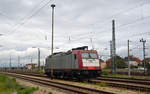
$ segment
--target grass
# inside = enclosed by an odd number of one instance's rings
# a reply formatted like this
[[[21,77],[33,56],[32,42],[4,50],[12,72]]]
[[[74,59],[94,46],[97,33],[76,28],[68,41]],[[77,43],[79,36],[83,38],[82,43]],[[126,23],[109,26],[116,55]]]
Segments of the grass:
[[[111,74],[109,75],[105,76],[107,75],[103,75],[101,76],[108,77],[114,77],[118,78],[116,77],[123,78],[136,79],[146,80],[150,80],[150,77],[148,76],[131,76],[133,75],[130,76],[126,75],[114,74],[113,75]]]
[[[18,88],[20,89],[16,91],[18,91],[17,94],[30,94],[34,91],[38,90],[38,88],[32,88],[34,87],[30,88],[22,88],[24,89],[20,88]]]
[[[30,94],[34,91],[39,89],[37,88],[25,88],[17,83],[15,78],[10,78],[4,75],[0,75],[0,94],[10,94],[14,92],[17,92],[17,94]]]
[[[110,68],[109,70],[107,69],[106,69],[104,70],[103,71],[101,76],[106,77],[114,77],[118,78],[116,77],[123,78],[135,79],[139,79],[150,80],[150,77],[148,76],[135,76],[131,75],[131,76],[119,74],[110,74]],[[117,72],[119,71],[121,70],[117,70]]]
[[[99,82],[101,83],[97,83],[95,84],[101,87],[106,87],[107,85],[107,83],[103,82]]]
[[[34,73],[44,74],[44,71],[42,70],[38,71],[40,70],[32,70],[29,72]],[[28,71],[27,70],[27,72],[28,72]]]

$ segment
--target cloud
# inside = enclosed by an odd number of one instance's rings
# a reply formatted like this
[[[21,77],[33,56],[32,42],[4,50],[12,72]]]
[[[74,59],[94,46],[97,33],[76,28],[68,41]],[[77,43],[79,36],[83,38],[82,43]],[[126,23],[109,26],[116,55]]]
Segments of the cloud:
[[[132,48],[137,47],[143,48],[142,47],[139,41],[142,37],[147,40],[147,44],[149,45],[150,37],[149,39],[150,33],[149,22],[150,16],[149,4],[150,5],[149,1],[143,0],[114,0],[113,2],[108,0],[65,0],[61,1],[59,0],[51,1],[48,5],[41,9],[40,8],[50,0],[17,0],[0,0],[0,21],[1,19],[0,26],[0,33],[4,35],[0,37],[0,41],[1,39],[0,45],[3,45],[0,49],[1,53],[0,54],[1,58],[0,59],[5,62],[9,65],[9,57],[11,53],[14,59],[13,61],[17,66],[17,57],[21,56],[23,60],[21,61],[25,64],[30,62],[31,56],[33,56],[33,61],[37,64],[37,49],[33,49],[32,47],[36,47],[41,48],[42,53],[41,55],[43,61],[46,56],[50,54],[51,42],[51,9],[50,4],[55,3],[56,5],[54,14],[55,20],[54,27],[54,51],[57,52],[62,51],[66,51],[76,47],[81,46],[88,45],[90,50],[94,45],[94,48],[98,50],[100,56],[105,59],[109,58],[110,46],[109,42],[112,38],[112,20],[115,19],[116,23],[116,46],[117,54],[123,57],[127,56],[127,39],[131,40]],[[130,53],[141,58],[142,60],[142,50],[135,49]],[[40,11],[30,19],[30,16],[34,13],[40,9]],[[149,49],[147,49],[147,55],[149,56]],[[92,38],[92,43],[90,42]],[[47,37],[47,40],[44,38]]]

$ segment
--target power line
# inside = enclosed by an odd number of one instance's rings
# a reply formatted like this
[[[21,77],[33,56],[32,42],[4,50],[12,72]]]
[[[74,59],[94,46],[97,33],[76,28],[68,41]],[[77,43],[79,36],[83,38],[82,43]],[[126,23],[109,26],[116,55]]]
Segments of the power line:
[[[23,22],[24,24],[24,20],[25,21],[27,17],[29,17],[32,12],[35,12],[33,11],[37,9],[37,7],[38,7],[46,0],[43,0],[39,2],[30,12],[31,13],[29,13],[25,16],[24,16],[20,22],[15,24],[13,27],[15,31],[15,28],[18,28],[20,24],[21,25]]]
[[[146,17],[141,18],[131,22],[123,24],[117,27],[119,27],[120,28],[125,26],[134,24],[140,21],[150,18],[150,16],[146,16]]]
[[[16,31],[18,30],[16,29],[18,29],[25,24],[34,16],[39,13],[40,9],[41,10],[51,2],[53,0],[49,0],[48,2],[41,7],[31,15],[25,20],[21,23],[20,22],[19,26],[9,33],[12,33]],[[42,0],[44,1],[46,0]]]
[[[22,22],[24,20],[29,16],[30,16],[31,13],[35,11],[34,10],[38,9],[36,8],[38,7],[45,1],[47,0],[43,0],[41,1],[31,10],[29,14],[28,14],[22,18]]]
[[[14,22],[14,20],[13,20],[7,15],[5,15],[7,14],[2,11],[0,11],[0,15],[4,16],[6,18],[11,22]],[[47,0],[42,0],[41,2],[37,4],[37,6],[33,8],[29,14],[31,14],[39,5],[45,1]],[[16,23],[13,27],[15,27],[20,24],[21,24],[22,21],[25,20],[26,17],[28,17],[28,15],[26,15],[26,16],[25,15],[20,23]],[[11,24],[9,23],[9,25],[13,25]]]
[[[111,17],[119,15],[124,12],[129,11],[131,10],[144,5],[150,3],[150,2],[144,2],[143,4],[143,2],[131,8],[129,8],[123,11],[121,11],[109,17]],[[130,25],[141,20],[143,20],[147,18],[148,17],[144,17],[144,18],[136,20],[132,22],[120,25],[121,26],[117,26],[120,28],[125,26]],[[83,33],[84,34],[79,34],[73,35],[72,33],[73,38],[75,36],[80,36],[78,35],[82,36],[86,36],[85,35],[87,36],[87,34]],[[99,33],[98,31],[97,33]],[[139,5],[140,5],[141,6],[139,6]]]
[[[119,29],[125,26],[126,26],[130,25],[135,24],[140,21],[150,18],[150,16],[146,16],[146,17],[141,18],[143,19],[138,19],[134,21],[124,24],[123,24],[119,26],[117,26],[118,28]],[[103,30],[105,31],[96,32],[96,35],[102,34],[99,32],[110,31],[108,30]],[[146,32],[145,34],[149,33],[150,35],[150,32]],[[83,36],[88,35],[84,33]],[[79,35],[80,35],[80,34],[76,34]],[[141,33],[140,32],[140,34],[141,34]],[[144,34],[144,33],[143,32],[143,34]],[[82,35],[83,34],[81,34],[81,35]],[[133,36],[133,35],[132,34],[132,36]]]
[[[103,23],[106,21],[107,21],[109,20],[107,19],[112,19],[112,17],[117,16],[127,11],[129,11],[136,8],[144,5],[150,3],[150,1],[148,2],[143,2],[133,7],[127,9],[114,14],[107,18],[105,18],[108,20],[103,21],[100,22]],[[76,34],[78,35],[74,34],[76,35],[72,34],[73,36],[77,36],[81,34]],[[92,25],[90,24],[87,25]],[[94,27],[94,24],[92,24],[93,25]],[[140,0],[140,1],[141,1],[142,0]],[[84,34],[85,34],[85,33],[84,32]]]
[[[116,29],[121,29],[122,27],[130,25],[135,24],[140,21],[150,18],[150,16],[146,16],[146,17],[141,18],[143,19],[138,19],[134,21],[124,24],[123,24],[119,26],[117,26],[118,28]],[[97,34],[95,35],[102,34],[100,32],[96,32]],[[108,31],[110,30],[105,30],[107,31],[103,31],[104,32]],[[149,33],[148,31],[147,33]],[[132,34],[132,36],[133,36],[133,35]],[[101,31],[101,32],[102,32],[102,31]]]
[[[1,15],[7,19],[8,20],[10,21],[8,22],[13,22],[13,21],[7,14],[2,11],[0,11],[0,15]],[[7,24],[12,25],[11,23],[7,23]]]

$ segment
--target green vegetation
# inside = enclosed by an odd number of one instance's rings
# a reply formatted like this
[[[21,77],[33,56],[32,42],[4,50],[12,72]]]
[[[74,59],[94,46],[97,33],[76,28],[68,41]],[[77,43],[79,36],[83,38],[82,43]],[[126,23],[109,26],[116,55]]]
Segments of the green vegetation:
[[[18,94],[30,94],[34,91],[38,90],[38,88],[32,88],[34,87],[30,88],[19,88],[19,89],[17,93]]]
[[[103,77],[116,77],[117,79],[117,77],[121,78],[125,78],[136,79],[141,79],[150,80],[150,77],[148,76],[133,76],[131,75],[130,77],[127,75],[114,74],[110,74],[106,75],[100,75]]]
[[[150,63],[148,62],[146,62],[147,73],[149,73],[150,75]]]
[[[38,71],[40,70],[34,70],[30,71],[33,73],[37,73],[44,74],[44,71],[42,70]]]
[[[128,75],[116,74],[111,74],[111,69],[103,69],[103,71],[101,75],[101,76],[106,77],[117,77],[124,78],[137,79],[143,79],[150,80],[150,77],[148,76],[135,76],[131,75],[130,78]],[[128,70],[122,69],[117,69],[117,72],[128,72]],[[131,72],[138,72],[143,73],[143,69],[142,71],[140,70],[134,70]]]
[[[127,68],[127,64],[124,59],[119,56],[116,56],[115,60],[116,62],[116,67],[119,69]],[[112,58],[111,61],[110,68],[112,68]]]
[[[2,93],[3,94],[11,94],[13,92],[17,92],[17,94],[30,94],[34,91],[39,89],[37,88],[25,88],[17,83],[15,78],[10,78],[4,75],[0,75],[0,94]]]
[[[147,60],[146,63],[146,65],[145,65],[147,69],[147,73],[149,73],[150,75],[150,64]],[[138,64],[138,66],[143,67],[144,67],[144,60],[143,62]]]
[[[108,71],[103,71],[102,74],[103,76],[107,76],[110,75]]]
[[[117,68],[121,68],[119,69],[124,68],[128,67],[127,66],[127,65],[124,60],[124,59],[119,56],[116,56],[116,62]]]
[[[105,82],[99,82],[101,83],[97,83],[95,84],[101,87],[106,87],[107,85],[107,83]]]

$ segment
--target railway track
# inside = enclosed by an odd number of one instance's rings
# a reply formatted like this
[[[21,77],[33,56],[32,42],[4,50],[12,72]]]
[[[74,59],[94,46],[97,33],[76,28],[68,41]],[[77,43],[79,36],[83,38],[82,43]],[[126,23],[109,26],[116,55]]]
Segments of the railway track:
[[[56,82],[49,80],[42,79],[42,77],[38,78],[31,76],[24,75],[12,73],[0,72],[2,74],[4,74],[19,78],[25,80],[40,84],[53,87],[63,90],[64,90],[70,93],[81,94],[115,94],[115,93],[103,91],[95,89],[83,87],[74,85],[68,84],[57,82]]]
[[[136,72],[131,72],[131,75],[136,76],[150,76],[150,72],[149,74],[147,74]],[[128,75],[128,72],[117,72],[117,74],[124,75]]]
[[[113,77],[100,77],[96,78],[99,80],[103,80],[116,81],[122,82],[133,83],[137,83],[138,81],[138,84],[149,85],[150,85],[150,80],[146,79],[135,79],[127,78]]]
[[[150,92],[150,80],[133,79],[116,78],[112,77],[98,77],[97,79],[93,79],[89,80],[89,83],[95,84],[104,82],[105,84],[106,82],[107,86],[117,87],[121,88],[125,88],[128,89],[141,91]],[[24,73],[18,72],[20,73],[16,72],[19,74],[29,75],[34,76],[47,78],[47,76],[45,75],[36,74],[30,73]]]
[[[97,83],[102,83],[103,82],[107,84],[108,86],[119,87],[128,89],[137,90],[143,91],[150,92],[150,80],[141,80],[137,79],[139,80],[128,79],[116,78],[99,77],[96,79],[92,79],[88,82],[96,84]]]

